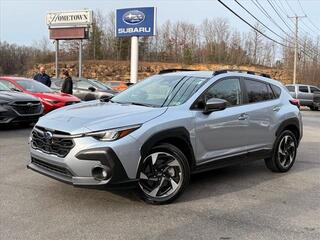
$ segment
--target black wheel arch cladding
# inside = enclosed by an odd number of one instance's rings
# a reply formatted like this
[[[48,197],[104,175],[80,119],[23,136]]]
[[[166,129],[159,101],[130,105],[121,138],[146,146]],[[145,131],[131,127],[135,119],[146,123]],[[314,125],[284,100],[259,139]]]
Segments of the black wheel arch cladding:
[[[164,130],[157,133],[151,136],[143,145],[140,152],[141,154],[141,160],[151,151],[151,149],[159,144],[164,143],[169,143],[173,145],[178,148],[185,154],[187,158],[191,168],[196,165],[195,164],[195,158],[193,148],[190,139],[190,135],[187,129],[183,127],[176,127],[178,128],[173,128]],[[187,147],[189,149],[181,149],[183,147]],[[185,152],[188,151],[188,153]]]

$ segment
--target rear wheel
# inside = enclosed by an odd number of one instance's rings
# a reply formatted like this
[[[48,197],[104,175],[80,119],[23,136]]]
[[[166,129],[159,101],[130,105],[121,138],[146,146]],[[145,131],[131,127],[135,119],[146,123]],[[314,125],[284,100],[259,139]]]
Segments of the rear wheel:
[[[265,159],[265,161],[267,168],[274,172],[286,172],[290,170],[290,169],[293,165],[295,161],[297,150],[297,140],[295,136],[291,131],[287,130],[285,130],[280,134],[276,140],[275,145],[273,151],[273,156],[269,158]]]
[[[146,157],[142,161],[138,175],[139,181],[139,191],[144,201],[154,204],[165,204],[173,201],[184,191],[189,182],[190,176],[190,169],[185,155],[176,147],[170,144],[161,144],[161,145],[154,147]]]
[[[319,110],[318,107],[314,106],[310,106],[310,110],[312,111],[316,111]]]

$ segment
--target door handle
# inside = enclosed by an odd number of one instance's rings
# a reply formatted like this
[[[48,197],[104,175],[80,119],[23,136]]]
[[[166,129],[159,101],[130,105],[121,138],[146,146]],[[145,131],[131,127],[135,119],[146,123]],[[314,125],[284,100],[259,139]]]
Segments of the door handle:
[[[240,114],[240,116],[238,118],[238,120],[246,120],[248,118],[248,114],[244,113]]]
[[[280,110],[280,106],[275,106],[274,108],[273,106],[273,111],[278,112]]]

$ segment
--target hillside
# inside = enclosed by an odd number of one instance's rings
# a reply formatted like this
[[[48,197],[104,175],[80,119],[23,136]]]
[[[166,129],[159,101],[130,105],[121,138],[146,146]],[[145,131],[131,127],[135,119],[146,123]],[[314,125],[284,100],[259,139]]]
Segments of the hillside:
[[[283,70],[279,69],[262,67],[254,66],[236,66],[232,65],[212,64],[196,64],[188,65],[176,63],[150,62],[139,62],[139,74],[138,79],[143,79],[148,76],[158,73],[160,70],[172,68],[183,68],[201,70],[211,70],[213,71],[219,69],[241,69],[260,72],[266,73],[270,74],[273,78],[281,81],[284,83],[288,83],[291,81],[288,73]],[[122,80],[129,81],[130,77],[130,65],[129,61],[118,61],[103,60],[99,61],[85,61],[83,67],[83,77],[90,78],[98,79],[102,81],[117,80]],[[60,69],[64,68],[68,68],[72,76],[77,76],[78,70],[77,62],[68,62],[64,63],[60,63],[59,66]],[[43,64],[46,66],[47,72],[50,76],[55,76],[54,62],[49,64]],[[26,75],[29,77],[33,76],[38,70],[39,65],[35,65],[33,68],[28,71]]]

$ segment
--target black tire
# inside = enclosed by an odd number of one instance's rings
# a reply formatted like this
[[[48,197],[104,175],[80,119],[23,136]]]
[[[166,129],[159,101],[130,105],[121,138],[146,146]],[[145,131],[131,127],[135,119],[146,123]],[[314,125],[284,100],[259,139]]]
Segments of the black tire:
[[[37,121],[33,121],[29,122],[22,122],[18,124],[22,127],[23,127],[27,128],[32,127],[30,126],[36,122]]]
[[[268,158],[265,159],[265,163],[267,168],[274,172],[286,172],[290,170],[294,163],[295,162],[297,150],[297,146],[298,146],[296,137],[292,132],[288,130],[284,130],[277,138],[274,145],[273,149],[273,153],[272,157]],[[287,146],[285,151],[282,149],[286,146]],[[285,139],[287,139],[287,145]]]
[[[320,109],[316,106],[311,106],[309,107],[311,111],[318,111]]]
[[[139,178],[139,182],[138,187],[139,194],[144,201],[151,204],[167,204],[173,201],[179,197],[183,192],[186,188],[189,182],[190,178],[190,168],[186,157],[180,149],[171,144],[164,143],[160,145],[153,147],[149,153],[143,158],[142,157],[141,163],[137,177]],[[156,155],[156,161],[150,168],[150,161],[153,163],[152,156]],[[162,177],[156,177],[154,170],[151,168],[155,168],[156,173],[162,175]],[[146,169],[149,169],[149,174],[148,178],[142,178],[141,176],[147,177]],[[155,191],[157,187],[158,189],[154,197],[150,194]],[[157,195],[164,188],[163,196]],[[170,166],[165,164],[176,164],[180,166]],[[161,167],[168,170],[156,170]],[[174,179],[176,185],[171,184]],[[150,191],[146,189],[150,186]],[[157,162],[159,166],[155,166]],[[177,185],[176,179],[179,183]],[[169,190],[165,191],[167,187]],[[165,159],[169,159],[171,160],[163,160]],[[150,185],[154,185],[151,188]],[[169,169],[171,171],[169,174]],[[169,158],[173,157],[172,159]],[[174,191],[175,186],[176,188]]]

